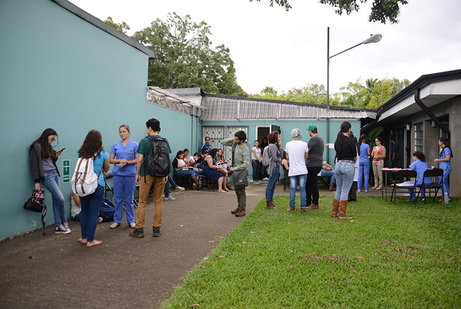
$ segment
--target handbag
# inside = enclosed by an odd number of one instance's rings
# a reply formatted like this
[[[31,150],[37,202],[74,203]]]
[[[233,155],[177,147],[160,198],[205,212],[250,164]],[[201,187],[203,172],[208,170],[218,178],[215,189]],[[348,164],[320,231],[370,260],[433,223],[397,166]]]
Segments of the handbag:
[[[243,188],[248,186],[248,178],[247,171],[246,169],[244,170],[234,170],[233,173],[233,178],[234,188]]]
[[[234,188],[244,188],[248,186],[248,178],[247,169],[243,170],[235,170],[234,168],[233,174],[233,178]],[[236,145],[234,142],[232,149],[232,162],[236,162],[234,160],[234,155],[236,147]]]
[[[41,212],[42,216],[42,220],[41,218],[43,229],[45,230],[45,221],[46,221],[47,208],[44,202],[44,191],[45,190],[42,189],[38,190],[33,190],[32,192],[32,196],[26,200],[25,204],[23,206],[25,210],[28,210],[36,212]],[[46,235],[45,231],[43,232],[43,235]]]

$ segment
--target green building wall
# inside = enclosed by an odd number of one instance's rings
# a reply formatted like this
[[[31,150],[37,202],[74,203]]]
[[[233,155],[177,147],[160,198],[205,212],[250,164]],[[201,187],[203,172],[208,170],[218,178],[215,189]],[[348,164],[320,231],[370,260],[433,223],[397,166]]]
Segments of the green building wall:
[[[0,125],[1,134],[0,171],[0,212],[0,240],[39,228],[41,224],[41,214],[24,210],[22,206],[33,190],[34,184],[30,170],[28,151],[32,142],[38,138],[44,129],[51,127],[58,132],[58,144],[55,149],[66,148],[57,163],[59,171],[63,175],[62,160],[70,160],[72,175],[78,150],[89,130],[96,129],[102,132],[104,147],[107,152],[113,143],[119,140],[118,129],[121,124],[129,124],[132,132],[131,140],[138,141],[146,135],[145,122],[153,117],[161,121],[162,135],[168,138],[172,149],[191,147],[197,143],[197,130],[201,131],[197,118],[148,103],[146,98],[148,59],[146,54],[75,15],[50,0],[1,0],[0,5],[0,35],[2,42],[0,49],[0,100],[1,104]],[[46,225],[54,223],[51,195],[46,191],[45,200],[48,210]],[[66,199],[66,213],[70,216],[70,183],[61,183],[61,189]]]

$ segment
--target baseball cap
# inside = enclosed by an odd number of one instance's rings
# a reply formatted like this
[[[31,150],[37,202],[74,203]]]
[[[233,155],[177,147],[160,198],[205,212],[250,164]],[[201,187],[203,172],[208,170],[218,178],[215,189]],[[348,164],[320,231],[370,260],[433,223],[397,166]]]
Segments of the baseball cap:
[[[317,127],[317,126],[313,124],[310,124],[307,129],[307,130],[311,130],[312,131],[318,128]]]

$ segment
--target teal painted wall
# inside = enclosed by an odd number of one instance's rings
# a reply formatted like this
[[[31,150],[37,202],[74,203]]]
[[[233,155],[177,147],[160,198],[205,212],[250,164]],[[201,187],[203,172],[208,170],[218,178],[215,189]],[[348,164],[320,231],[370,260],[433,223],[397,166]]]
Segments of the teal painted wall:
[[[54,128],[58,133],[59,144],[56,149],[66,148],[56,164],[62,174],[62,159],[71,160],[71,175],[73,171],[77,152],[89,130],[96,129],[102,132],[104,148],[108,151],[113,143],[119,140],[118,127],[122,124],[130,124],[132,133],[131,140],[138,141],[146,135],[145,126],[147,119],[154,117],[161,121],[162,135],[168,138],[172,149],[190,147],[197,142],[193,138],[200,126],[196,118],[148,103],[146,97],[148,58],[145,54],[78,17],[49,0],[1,0],[0,5],[0,36],[2,40],[0,47],[0,100],[1,104],[0,125],[2,150],[0,154],[0,212],[0,240],[41,227],[40,214],[26,211],[22,208],[25,201],[30,195],[34,185],[29,166],[28,151],[30,144],[39,137],[43,130],[49,127]],[[70,183],[61,184],[61,189],[66,199],[66,212],[70,216]],[[48,209],[47,224],[54,224],[51,195],[46,192],[45,199]]]
[[[323,120],[303,120],[271,121],[267,120],[263,121],[251,120],[253,121],[204,121],[202,125],[205,126],[249,126],[249,132],[248,139],[251,145],[256,138],[256,126],[280,125],[282,130],[281,138],[283,145],[292,140],[291,131],[295,128],[299,128],[302,133],[302,140],[308,142],[310,137],[307,130],[308,124],[315,124],[318,128],[318,133],[323,139],[325,143],[334,143],[336,139],[337,135],[340,130],[340,125],[345,120],[329,120],[329,133],[327,137],[326,134],[327,122]],[[330,165],[334,166],[335,151],[330,149],[328,152],[324,150],[324,158]],[[352,126],[352,131],[358,135],[360,131],[360,120],[348,120]],[[250,174],[253,172],[250,164]]]

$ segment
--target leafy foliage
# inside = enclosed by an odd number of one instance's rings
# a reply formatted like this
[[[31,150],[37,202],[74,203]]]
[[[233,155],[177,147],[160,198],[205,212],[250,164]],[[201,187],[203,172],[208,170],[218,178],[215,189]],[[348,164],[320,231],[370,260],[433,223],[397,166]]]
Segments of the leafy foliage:
[[[391,23],[396,23],[398,22],[397,18],[400,12],[400,5],[408,4],[408,0],[372,0],[373,2],[371,12],[369,16],[369,21],[374,22],[378,21],[385,24],[388,20]],[[357,0],[320,0],[319,2],[323,4],[327,4],[332,6],[336,8],[335,12],[341,16],[344,11],[348,15],[354,11],[359,11],[360,7]],[[292,8],[287,0],[270,0],[270,4],[272,7],[274,2],[280,6],[285,8],[287,11]],[[361,4],[367,2],[367,0],[360,0]],[[254,0],[250,0],[251,3]],[[262,0],[256,0],[259,2]]]
[[[234,63],[230,56],[230,50],[222,44],[212,50],[211,33],[211,27],[204,21],[198,23],[192,22],[189,15],[181,17],[174,13],[169,13],[166,22],[158,18],[148,27],[135,33],[133,38],[156,52],[156,60],[149,63],[149,70],[148,85],[157,86],[165,89],[170,88],[185,88],[200,87],[204,92],[234,95],[244,92],[237,82],[235,72]]]
[[[104,22],[109,25],[121,32],[125,34],[126,34],[127,31],[131,29],[130,28],[129,25],[124,22],[120,23],[115,23],[112,18],[113,17],[108,16],[106,20]]]

